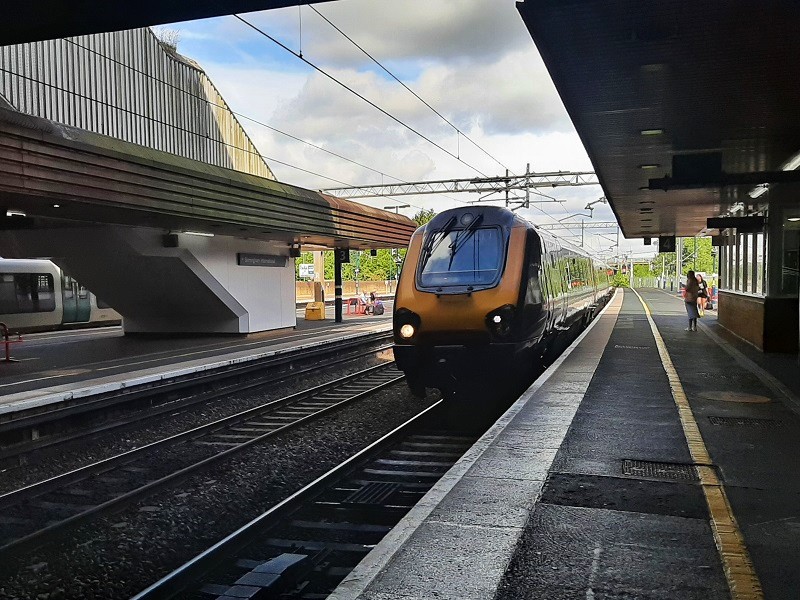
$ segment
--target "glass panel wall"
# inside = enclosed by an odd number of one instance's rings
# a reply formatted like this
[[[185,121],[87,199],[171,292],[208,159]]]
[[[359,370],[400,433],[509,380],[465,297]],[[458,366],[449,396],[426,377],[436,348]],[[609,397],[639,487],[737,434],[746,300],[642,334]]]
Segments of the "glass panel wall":
[[[720,289],[762,296],[766,296],[767,237],[763,232],[751,233],[738,233],[733,230],[725,230],[722,234],[722,245],[719,249],[720,263]],[[800,226],[797,231],[800,235]]]
[[[785,210],[783,225],[783,234],[782,238],[783,248],[781,260],[781,271],[780,294],[788,296],[797,296],[799,282],[798,273],[800,258],[800,210]]]

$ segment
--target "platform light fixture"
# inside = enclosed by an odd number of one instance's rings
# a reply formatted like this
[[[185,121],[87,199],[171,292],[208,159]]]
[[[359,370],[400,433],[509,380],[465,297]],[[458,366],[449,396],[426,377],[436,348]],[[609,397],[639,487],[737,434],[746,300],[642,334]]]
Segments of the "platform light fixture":
[[[182,233],[187,235],[191,235],[201,237],[214,237],[213,233],[200,232],[196,231],[183,231]]]
[[[58,204],[53,204],[53,208],[60,208],[60,205]]]
[[[651,129],[644,129],[639,132],[643,136],[653,136],[662,135],[664,132],[664,130],[659,128],[655,128]]]
[[[640,163],[639,168],[643,170],[651,170],[659,168],[661,165],[658,163],[647,163],[645,164],[641,164]]]
[[[751,189],[748,193],[749,197],[755,199],[759,197],[765,193],[769,190],[769,184],[761,184]]]
[[[787,219],[787,220],[791,222],[795,222],[800,221],[800,217],[791,217]]]
[[[25,217],[27,216],[25,212],[17,210],[7,210],[6,213],[6,217]]]

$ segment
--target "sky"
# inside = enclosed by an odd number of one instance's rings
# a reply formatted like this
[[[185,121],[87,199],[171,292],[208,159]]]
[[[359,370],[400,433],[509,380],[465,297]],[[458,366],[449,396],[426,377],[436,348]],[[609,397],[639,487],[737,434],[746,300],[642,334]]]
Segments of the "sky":
[[[321,4],[245,14],[243,18],[421,134],[415,134],[233,16],[173,24],[165,27],[179,32],[178,52],[200,63],[234,112],[240,113],[240,121],[280,181],[312,189],[359,185],[503,175],[507,167],[514,174],[523,174],[528,164],[533,172],[593,170],[591,164],[513,0],[340,0]],[[542,189],[548,197],[519,213],[538,225],[557,221],[616,221],[608,204],[595,203],[592,220],[584,207],[603,196],[600,186]],[[379,208],[408,204],[412,206],[399,211],[410,217],[424,207],[440,211],[479,199],[476,193],[365,199],[359,201]],[[586,248],[605,257],[615,253],[616,230],[600,231],[605,237],[585,231]],[[459,132],[393,79],[313,10],[322,14],[456,127]],[[347,161],[274,132],[254,120],[293,135],[353,161]],[[620,253],[648,254],[640,240],[625,241],[620,235]],[[564,230],[559,234],[576,243],[580,241],[580,230]]]

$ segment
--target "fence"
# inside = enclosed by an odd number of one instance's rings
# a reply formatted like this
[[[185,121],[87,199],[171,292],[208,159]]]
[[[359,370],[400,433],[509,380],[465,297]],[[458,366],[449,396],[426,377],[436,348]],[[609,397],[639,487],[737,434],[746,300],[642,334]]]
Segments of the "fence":
[[[393,280],[384,280],[380,281],[343,281],[343,297],[353,297],[363,292],[367,294],[374,291],[377,295],[382,296],[393,295],[396,287],[396,282]],[[313,293],[314,283],[310,281],[296,281],[296,297],[298,302],[313,299]],[[326,281],[323,285],[325,300],[333,300],[335,296],[334,283],[331,281]],[[356,283],[358,283],[358,289],[356,289]]]

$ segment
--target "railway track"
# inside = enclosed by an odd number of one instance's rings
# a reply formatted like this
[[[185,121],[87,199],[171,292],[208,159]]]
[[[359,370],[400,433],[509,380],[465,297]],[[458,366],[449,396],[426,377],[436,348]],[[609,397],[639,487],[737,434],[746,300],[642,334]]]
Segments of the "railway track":
[[[341,343],[297,350],[261,360],[200,374],[193,379],[165,380],[158,386],[149,386],[145,389],[133,388],[84,400],[79,404],[58,406],[49,410],[23,415],[0,424],[0,467],[14,467],[35,461],[37,452],[152,419],[162,415],[173,415],[214,399],[259,386],[277,384],[290,379],[318,373],[322,360],[325,367],[331,367],[391,348],[391,333],[381,332]]]
[[[136,596],[133,600],[149,600],[171,598],[225,598],[236,597],[324,599],[360,561],[474,443],[476,438],[430,428],[431,418],[439,408],[441,401],[388,434]]]
[[[12,492],[0,496],[0,561],[11,553],[43,543],[72,526],[112,510],[116,510],[199,472],[220,460],[262,441],[316,419],[353,401],[364,398],[404,378],[391,362],[358,372],[336,380],[259,406]]]

